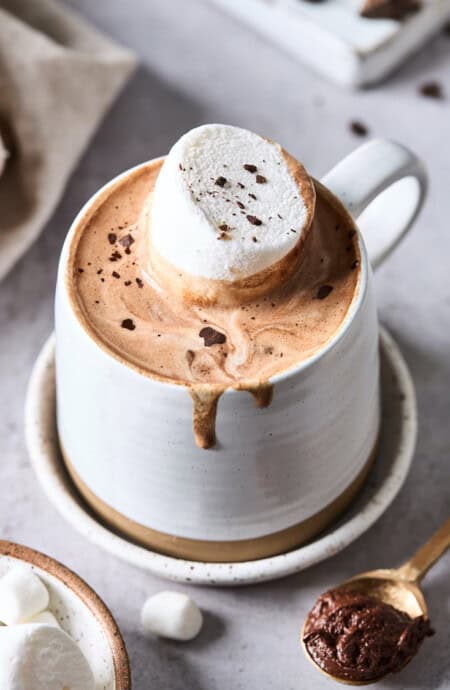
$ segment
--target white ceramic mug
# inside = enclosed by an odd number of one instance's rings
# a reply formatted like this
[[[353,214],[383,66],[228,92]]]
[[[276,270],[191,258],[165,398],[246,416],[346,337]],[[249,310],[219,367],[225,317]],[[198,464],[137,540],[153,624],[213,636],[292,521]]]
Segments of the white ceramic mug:
[[[116,178],[90,199],[74,221],[63,248],[59,268],[56,301],[56,360],[58,431],[67,468],[85,499],[102,518],[135,540],[157,550],[177,556],[206,561],[232,561],[252,559],[286,551],[323,529],[347,506],[364,482],[374,457],[380,422],[378,327],[371,272],[395,246],[417,216],[426,195],[426,175],[422,163],[404,147],[389,141],[380,140],[367,143],[345,159],[324,178],[323,183],[344,205],[352,215],[359,218],[359,227],[368,243],[368,253],[360,236],[361,262],[359,286],[345,320],[333,338],[315,356],[273,377],[274,399],[268,409],[256,409],[250,395],[228,389],[220,400],[217,419],[218,446],[206,452],[195,445],[192,427],[192,401],[185,386],[162,382],[140,373],[98,344],[78,318],[68,287],[70,251],[77,226],[95,208],[103,194],[122,177]]]

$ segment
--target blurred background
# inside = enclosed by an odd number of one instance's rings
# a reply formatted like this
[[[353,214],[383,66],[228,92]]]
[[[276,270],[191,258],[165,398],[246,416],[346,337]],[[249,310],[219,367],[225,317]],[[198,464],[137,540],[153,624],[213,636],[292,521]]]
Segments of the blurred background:
[[[394,565],[406,557],[446,519],[450,506],[450,396],[450,229],[450,27],[444,23],[383,82],[361,89],[345,87],[311,69],[279,38],[271,40],[252,24],[212,0],[61,0],[58,6],[70,8],[137,56],[138,65],[94,133],[86,131],[86,145],[72,152],[71,176],[38,240],[17,262],[0,283],[0,482],[4,490],[0,508],[2,536],[44,550],[76,570],[101,594],[116,615],[129,648],[136,690],[203,690],[327,688],[332,686],[309,668],[299,652],[298,638],[301,621],[316,594],[351,573],[383,565]],[[413,231],[375,277],[381,319],[401,345],[417,387],[420,416],[419,442],[413,469],[398,499],[368,534],[332,560],[287,580],[237,591],[203,590],[194,593],[200,605],[209,612],[205,634],[186,648],[167,642],[151,642],[141,634],[137,614],[145,596],[162,587],[157,581],[95,548],[66,525],[43,495],[30,469],[23,438],[23,404],[28,377],[35,357],[53,327],[53,300],[58,256],[69,225],[82,204],[107,180],[135,163],[164,154],[184,131],[206,122],[223,122],[248,128],[280,142],[318,179],[355,147],[372,137],[393,138],[409,147],[426,162],[431,182],[429,200]],[[427,580],[432,620],[438,633],[423,655],[400,676],[377,684],[377,688],[450,689],[450,590],[447,583],[450,562],[447,556]],[[20,15],[23,2],[0,3],[7,13]],[[70,117],[59,136],[64,147],[72,136]],[[320,46],[322,64],[333,58],[325,40]],[[69,91],[77,70],[76,59],[65,81]],[[0,67],[12,45],[0,44]],[[0,123],[5,120],[6,104],[0,95]],[[39,3],[34,3],[34,21],[39,23]],[[2,206],[0,202],[0,237],[2,232]],[[38,102],[40,85],[33,85]]]

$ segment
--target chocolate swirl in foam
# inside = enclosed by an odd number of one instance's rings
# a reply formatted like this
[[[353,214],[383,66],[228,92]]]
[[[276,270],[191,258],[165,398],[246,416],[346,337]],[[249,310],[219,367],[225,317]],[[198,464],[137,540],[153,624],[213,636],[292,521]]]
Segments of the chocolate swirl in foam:
[[[71,293],[79,308],[78,313],[85,326],[109,352],[149,376],[188,387],[193,401],[193,424],[196,441],[200,447],[209,448],[215,444],[215,421],[218,399],[225,389],[230,388],[251,392],[258,406],[267,406],[271,400],[270,378],[310,357],[325,346],[342,324],[358,288],[359,278],[359,247],[352,222],[324,188],[316,182],[317,201],[313,225],[302,249],[302,257],[295,272],[271,293],[235,306],[201,305],[175,299],[171,293],[162,289],[153,275],[146,273],[146,246],[142,216],[162,163],[161,159],[151,162],[132,171],[107,189],[81,220],[73,241],[68,278]]]

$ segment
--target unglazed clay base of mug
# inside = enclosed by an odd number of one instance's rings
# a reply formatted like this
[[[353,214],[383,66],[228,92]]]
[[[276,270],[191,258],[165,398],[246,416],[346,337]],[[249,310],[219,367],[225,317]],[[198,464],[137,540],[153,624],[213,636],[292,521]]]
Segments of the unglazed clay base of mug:
[[[197,561],[216,563],[249,561],[285,553],[309,541],[331,524],[347,509],[362,488],[368,477],[376,456],[378,443],[376,443],[365,465],[359,474],[340,496],[323,509],[309,518],[287,529],[258,538],[235,541],[213,541],[186,539],[162,533],[135,522],[113,509],[94,494],[79,477],[60,443],[61,452],[69,475],[86,503],[109,525],[137,543],[167,555]]]

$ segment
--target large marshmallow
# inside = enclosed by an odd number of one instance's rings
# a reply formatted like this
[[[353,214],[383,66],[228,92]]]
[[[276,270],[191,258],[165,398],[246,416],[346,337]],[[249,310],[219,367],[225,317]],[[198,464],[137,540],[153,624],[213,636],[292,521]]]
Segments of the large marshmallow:
[[[289,157],[279,145],[245,129],[216,124],[202,126],[190,131],[180,138],[171,149],[157,178],[150,206],[150,251],[154,251],[174,267],[200,278],[237,281],[258,273],[281,260],[294,248],[311,222],[314,192],[311,181],[300,164]],[[245,165],[256,166],[255,171],[245,169]]]
[[[65,689],[76,690],[94,690],[95,684],[92,672],[85,658],[76,643],[62,630],[48,625],[38,624],[26,624],[0,628],[0,690],[61,690]]]
[[[163,591],[150,597],[145,603],[142,609],[141,616],[142,625],[147,631],[159,636],[182,641],[190,640],[197,636],[201,629],[203,622],[203,617],[201,611],[192,599],[184,593],[170,591]]]
[[[0,621],[8,625],[19,623],[26,621],[47,608],[49,601],[49,594],[47,589],[40,579],[34,574],[30,568],[19,566],[15,566],[5,576],[0,579]]]

